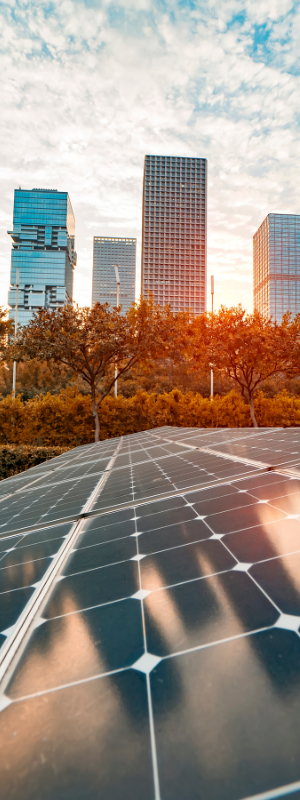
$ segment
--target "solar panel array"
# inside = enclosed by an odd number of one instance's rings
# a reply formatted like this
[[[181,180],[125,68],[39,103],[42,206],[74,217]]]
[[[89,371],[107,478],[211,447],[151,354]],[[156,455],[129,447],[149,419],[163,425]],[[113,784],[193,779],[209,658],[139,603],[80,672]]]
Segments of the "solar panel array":
[[[0,484],[0,795],[11,800],[99,800],[259,800],[300,797],[300,429],[198,429],[166,427],[75,449]]]

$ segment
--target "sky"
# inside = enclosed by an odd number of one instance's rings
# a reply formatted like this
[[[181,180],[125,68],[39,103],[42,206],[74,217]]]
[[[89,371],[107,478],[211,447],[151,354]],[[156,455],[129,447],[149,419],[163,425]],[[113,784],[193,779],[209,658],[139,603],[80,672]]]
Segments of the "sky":
[[[78,254],[73,297],[81,305],[91,305],[93,235],[137,236],[138,272],[140,268],[143,163],[145,154],[205,157],[208,162],[208,275],[215,275],[215,306],[241,304],[252,311],[252,236],[268,213],[300,213],[300,83],[300,3],[283,0],[88,0],[11,0],[0,4],[0,303],[6,304],[9,281],[11,240],[6,231],[12,226],[14,188],[47,187],[69,192],[76,220],[76,249]]]

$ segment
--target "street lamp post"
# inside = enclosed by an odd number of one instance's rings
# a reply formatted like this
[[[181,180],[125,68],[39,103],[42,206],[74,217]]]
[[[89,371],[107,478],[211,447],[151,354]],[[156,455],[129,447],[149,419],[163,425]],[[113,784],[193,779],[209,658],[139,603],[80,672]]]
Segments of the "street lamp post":
[[[16,295],[15,312],[15,316],[14,339],[14,343],[16,343],[17,330],[18,312],[18,302],[19,280],[19,267],[17,267],[16,274]],[[12,398],[15,399],[16,387],[16,373],[17,363],[15,360],[13,363],[13,375],[12,394]]]
[[[214,277],[212,274],[211,279],[211,292],[212,312],[212,326],[213,324],[213,308],[214,288]],[[210,396],[211,400],[213,400],[214,392],[214,383],[213,368],[211,368],[211,389]]]
[[[115,274],[116,278],[117,286],[117,308],[119,308],[119,304],[120,284],[120,280],[118,266],[114,265]],[[118,372],[117,367],[117,361],[115,361],[115,375],[114,394],[116,398],[117,396],[117,376]]]

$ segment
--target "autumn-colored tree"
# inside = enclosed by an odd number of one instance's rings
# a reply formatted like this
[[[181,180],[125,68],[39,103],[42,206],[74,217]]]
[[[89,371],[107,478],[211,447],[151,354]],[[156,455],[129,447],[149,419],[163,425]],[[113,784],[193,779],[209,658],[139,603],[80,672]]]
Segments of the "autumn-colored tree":
[[[299,380],[300,370],[300,314],[298,314],[290,321],[291,339],[291,348],[290,352],[289,365],[286,371],[288,378],[292,380],[292,381],[296,379],[296,386]],[[284,315],[290,317],[290,313],[289,315]]]
[[[74,374],[67,368],[59,364],[52,364],[35,360],[31,360],[24,363],[19,363],[16,378],[16,394],[21,395],[25,401],[36,396],[43,395],[49,392],[54,395],[58,394],[67,387],[74,388],[82,392],[85,388],[79,378],[74,379]],[[10,360],[8,363],[0,362],[0,394],[4,397],[11,394],[13,377],[13,364]]]
[[[195,364],[205,365],[208,370],[211,363],[214,368],[224,373],[238,384],[242,395],[249,403],[251,419],[254,427],[258,427],[254,406],[254,395],[259,386],[270,377],[283,373],[288,375],[291,371],[295,350],[295,344],[297,337],[300,344],[300,330],[291,319],[290,314],[285,315],[281,324],[266,318],[256,310],[253,314],[247,314],[240,304],[234,308],[227,308],[222,306],[218,313],[204,315],[198,320],[194,320],[192,325],[193,331],[192,343],[193,356]]]
[[[0,354],[2,355],[5,350],[9,333],[11,333],[13,325],[11,320],[8,319],[7,315],[7,311],[4,307],[0,307]]]
[[[107,304],[96,304],[93,309],[69,305],[56,310],[40,309],[28,325],[19,330],[16,345],[11,345],[7,353],[8,357],[21,361],[32,359],[63,364],[81,377],[89,389],[91,395],[95,428],[95,441],[99,441],[100,424],[99,419],[99,409],[104,399],[110,392],[119,376],[123,375],[139,361],[152,360],[179,347],[178,323],[176,317],[167,306],[163,310],[151,300],[141,299],[139,304],[133,304],[128,313],[121,316],[120,309],[112,308]]]

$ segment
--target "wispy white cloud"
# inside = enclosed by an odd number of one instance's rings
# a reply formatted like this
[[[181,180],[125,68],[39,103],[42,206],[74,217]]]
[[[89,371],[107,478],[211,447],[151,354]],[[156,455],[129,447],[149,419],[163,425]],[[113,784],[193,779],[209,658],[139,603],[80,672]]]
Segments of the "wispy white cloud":
[[[289,0],[215,0],[188,2],[155,0],[81,1],[10,0],[0,6],[1,129],[0,134],[1,167],[0,234],[0,302],[6,302],[9,277],[10,243],[5,232],[12,214],[14,188],[20,185],[29,188],[40,185],[69,191],[75,213],[78,257],[74,294],[80,302],[90,302],[93,234],[136,235],[140,242],[143,156],[148,153],[199,155],[208,158],[208,270],[216,275],[216,302],[234,303],[240,300],[250,308],[252,303],[252,235],[268,211],[299,212],[299,42],[300,10]]]

